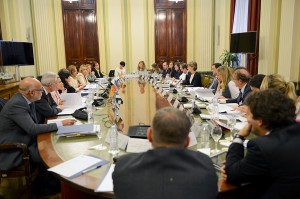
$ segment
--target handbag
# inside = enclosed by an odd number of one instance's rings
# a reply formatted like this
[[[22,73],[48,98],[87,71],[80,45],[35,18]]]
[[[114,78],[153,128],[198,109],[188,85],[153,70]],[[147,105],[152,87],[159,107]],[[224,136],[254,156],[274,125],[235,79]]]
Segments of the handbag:
[[[78,119],[84,120],[88,120],[88,113],[82,110],[77,109],[72,115],[74,117]]]

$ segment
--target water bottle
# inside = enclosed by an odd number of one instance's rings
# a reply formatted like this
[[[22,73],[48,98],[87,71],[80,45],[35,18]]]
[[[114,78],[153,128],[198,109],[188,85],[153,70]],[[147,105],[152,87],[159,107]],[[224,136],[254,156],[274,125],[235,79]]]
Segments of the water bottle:
[[[200,149],[206,149],[210,148],[209,144],[210,130],[208,124],[203,124],[200,129]]]
[[[93,104],[94,98],[93,94],[89,93],[89,94],[86,100],[86,105],[88,116],[88,123],[94,123],[94,117]]]
[[[114,156],[119,153],[118,142],[118,133],[116,125],[112,125],[109,130],[108,133],[110,139],[110,143],[109,150],[108,152],[112,154]]]

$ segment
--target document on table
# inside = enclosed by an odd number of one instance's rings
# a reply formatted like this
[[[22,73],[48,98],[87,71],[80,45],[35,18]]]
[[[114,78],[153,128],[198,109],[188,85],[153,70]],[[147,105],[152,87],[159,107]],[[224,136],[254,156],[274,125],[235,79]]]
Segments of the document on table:
[[[100,158],[96,156],[90,155],[81,155],[77,157],[64,162],[53,167],[47,170],[58,174],[65,177],[69,178],[73,178],[79,176],[92,170],[100,167],[103,165],[108,163],[109,161]]]
[[[97,130],[100,130],[100,125],[88,124],[81,124],[81,125],[63,126],[58,127],[57,135],[66,135],[74,133],[83,134],[91,134],[91,133],[95,134]]]
[[[113,185],[112,174],[114,171],[115,166],[116,165],[112,164],[109,169],[104,178],[100,184],[95,190],[95,192],[112,192],[113,190]]]
[[[213,97],[211,98],[215,97],[214,92],[213,94],[213,89],[199,88],[195,90],[197,97],[203,98],[208,97]]]
[[[74,113],[76,109],[78,109],[84,107],[84,105],[82,101],[82,97],[81,97],[80,93],[63,93],[62,92],[61,97],[63,101],[63,108],[62,112],[61,112],[56,115],[70,115]]]
[[[129,138],[128,145],[127,144],[127,149],[126,151],[130,153],[135,153],[144,152],[150,149],[152,149],[152,146],[148,139]]]

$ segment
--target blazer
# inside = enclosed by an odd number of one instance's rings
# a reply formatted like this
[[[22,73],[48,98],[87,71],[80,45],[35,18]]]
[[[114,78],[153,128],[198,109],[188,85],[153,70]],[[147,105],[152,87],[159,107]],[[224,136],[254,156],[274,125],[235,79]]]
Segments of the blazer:
[[[213,93],[215,93],[218,86],[218,81],[216,77],[215,77],[209,87],[209,89],[213,89]]]
[[[300,155],[299,151],[300,135],[300,123],[296,123],[284,128],[272,130],[269,135],[257,137],[250,140],[247,145],[247,154],[244,158],[244,146],[237,143],[232,143],[229,148],[227,155],[225,168],[227,175],[227,182],[237,184],[239,183],[250,182],[260,188],[261,193],[260,198],[300,198]]]
[[[5,105],[2,110],[0,114],[1,127],[0,130],[0,143],[3,144],[18,143],[16,142],[25,143],[28,147],[31,161],[39,162],[38,161],[42,162],[37,147],[36,137],[39,134],[47,132],[56,131],[57,129],[57,125],[53,123],[54,124],[37,124],[35,114],[35,107],[33,102],[33,111],[31,111],[30,107],[26,100],[20,93],[16,93]],[[12,169],[21,165],[22,161],[22,153],[19,151],[13,151],[9,152],[0,152],[0,169],[7,170]]]
[[[201,77],[200,73],[196,72],[195,72],[194,76],[191,83],[190,84],[191,73],[188,73],[186,77],[186,80],[181,84],[184,85],[190,85],[194,87],[201,87],[202,85]]]
[[[56,116],[59,112],[63,111],[59,108],[57,108],[57,105],[53,99],[51,95],[51,94],[47,96],[44,90],[43,90],[42,94],[41,99],[35,102],[36,109],[37,121],[39,123],[44,123],[46,118]]]
[[[114,192],[117,199],[183,199],[216,198],[218,193],[216,172],[209,157],[199,152],[181,148],[157,148],[143,153],[129,154],[117,158],[115,169],[112,176],[114,187]]]
[[[92,71],[94,71],[96,78],[103,78],[104,75],[103,75],[100,70],[99,73],[94,67]]]
[[[242,95],[241,91],[239,95],[237,98],[233,99],[226,100],[226,103],[240,103],[240,102],[244,103],[244,101],[248,94],[252,91],[250,85],[247,83],[245,87],[244,92]]]

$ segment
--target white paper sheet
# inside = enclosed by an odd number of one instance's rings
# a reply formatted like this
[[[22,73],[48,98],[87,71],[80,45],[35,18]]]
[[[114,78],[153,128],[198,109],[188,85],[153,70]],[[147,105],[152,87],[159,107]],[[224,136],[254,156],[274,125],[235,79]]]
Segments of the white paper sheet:
[[[48,169],[48,171],[51,171],[68,178],[73,178],[85,173],[93,169],[95,169],[107,163],[108,163],[108,161],[97,157],[86,155],[80,155],[80,156],[64,162],[60,164]]]
[[[113,190],[113,185],[112,174],[114,171],[115,166],[116,165],[112,164],[109,169],[107,173],[104,178],[100,184],[95,190],[95,192],[112,192]]]
[[[203,98],[204,97],[212,97],[212,99],[215,95],[213,93],[213,89],[204,89],[199,88],[195,90],[197,97]]]
[[[197,140],[194,133],[192,132],[190,132],[188,136],[189,136],[190,140],[190,142],[188,146],[189,147],[196,145],[197,145]]]
[[[128,145],[127,144],[127,149],[126,151],[130,153],[135,153],[144,152],[150,149],[152,149],[152,146],[148,139],[129,138]]]
[[[61,97],[63,101],[63,107],[66,108],[73,108],[77,109],[83,107],[82,101],[82,97],[81,97],[80,93],[63,93],[62,92]]]
[[[73,133],[79,133],[92,132],[96,132],[94,131],[100,130],[100,125],[88,124],[82,124],[80,125],[65,126],[61,126],[58,128],[57,135]]]

